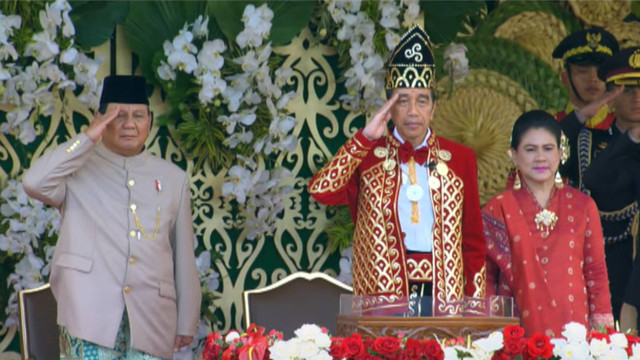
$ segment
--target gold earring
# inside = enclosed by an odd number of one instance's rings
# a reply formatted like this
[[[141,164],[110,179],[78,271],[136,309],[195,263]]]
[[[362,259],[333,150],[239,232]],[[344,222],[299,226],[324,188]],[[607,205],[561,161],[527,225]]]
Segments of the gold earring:
[[[555,186],[557,189],[561,189],[564,187],[564,183],[559,170],[556,173],[554,181],[555,185]]]
[[[515,171],[515,177],[513,185],[513,189],[516,190],[520,190],[522,186],[521,181],[519,175],[519,171],[517,168]]]

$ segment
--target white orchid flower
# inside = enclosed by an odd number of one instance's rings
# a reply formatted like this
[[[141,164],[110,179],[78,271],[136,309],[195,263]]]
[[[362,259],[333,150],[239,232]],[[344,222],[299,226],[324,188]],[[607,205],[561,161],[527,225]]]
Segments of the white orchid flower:
[[[196,38],[205,38],[207,37],[209,33],[208,28],[209,16],[203,17],[201,14],[195,21],[192,28],[193,33]]]
[[[399,43],[400,39],[400,37],[397,33],[391,32],[386,32],[385,35],[385,43],[387,47],[387,49],[391,50],[395,48],[395,46]]]
[[[19,29],[21,26],[22,20],[19,15],[11,15],[7,16],[1,13],[0,14],[0,44],[7,44],[9,40],[9,36],[13,35],[13,29]]]
[[[69,16],[68,12],[64,12],[62,18],[63,16],[63,23],[62,32],[63,36],[69,38],[75,35],[75,29],[74,25]]]
[[[162,80],[167,81],[171,80],[172,81],[176,79],[176,75],[171,66],[165,62],[163,60],[157,70],[158,75]]]
[[[168,63],[174,68],[182,71],[188,74],[192,73],[197,67],[197,61],[195,56],[188,52],[182,51],[177,51],[169,55],[168,59]]]
[[[5,60],[9,58],[16,60],[20,57],[19,56],[16,49],[15,48],[12,44],[5,44],[1,46],[0,47],[0,61]]]
[[[192,54],[197,52],[197,48],[192,42],[193,38],[193,34],[187,30],[185,26],[173,40],[172,43],[173,48],[177,51],[192,53]]]
[[[399,28],[400,22],[398,18],[400,11],[398,7],[392,2],[381,1],[379,4],[380,14],[381,12],[381,18],[379,22],[382,27],[386,29],[391,28]]]
[[[223,67],[224,63],[224,58],[221,54],[227,50],[226,44],[220,39],[216,39],[212,41],[208,41],[203,44],[202,48],[198,54],[197,58],[200,65],[209,71],[219,70]]]
[[[25,50],[25,55],[35,57],[37,61],[42,62],[48,60],[52,58],[60,52],[58,44],[51,39],[50,35],[44,32],[40,32],[33,36],[33,42],[28,44]]]
[[[418,0],[403,0],[406,7],[404,14],[404,19],[402,25],[407,28],[414,24],[418,18],[420,13],[420,8]]]
[[[45,9],[39,12],[39,20],[44,32],[53,37],[56,35],[57,29],[62,23],[62,14],[61,10],[51,5],[56,3],[47,3]]]
[[[70,47],[60,53],[62,54],[60,56],[60,61],[65,64],[74,64],[76,60],[78,57],[78,51],[76,48]]]

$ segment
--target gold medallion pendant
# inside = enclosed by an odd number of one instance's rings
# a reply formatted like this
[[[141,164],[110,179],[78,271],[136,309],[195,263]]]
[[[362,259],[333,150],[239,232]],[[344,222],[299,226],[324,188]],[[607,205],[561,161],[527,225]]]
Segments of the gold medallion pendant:
[[[545,238],[548,236],[550,231],[553,230],[558,220],[558,218],[555,213],[546,209],[542,209],[535,217],[535,222],[537,229],[542,231],[542,237]]]

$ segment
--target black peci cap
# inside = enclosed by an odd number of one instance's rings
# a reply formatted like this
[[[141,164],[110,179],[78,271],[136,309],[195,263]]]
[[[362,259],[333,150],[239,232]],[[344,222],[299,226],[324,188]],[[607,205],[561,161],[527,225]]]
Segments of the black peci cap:
[[[138,104],[142,104],[149,105],[149,103],[146,91],[146,82],[144,78],[145,77],[128,75],[116,75],[112,76],[108,76],[104,78],[102,92],[100,100],[100,105],[111,103]]]

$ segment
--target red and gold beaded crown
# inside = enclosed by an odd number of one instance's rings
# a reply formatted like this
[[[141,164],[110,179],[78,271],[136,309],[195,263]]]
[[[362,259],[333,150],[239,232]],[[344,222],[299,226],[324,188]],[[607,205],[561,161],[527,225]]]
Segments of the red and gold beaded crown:
[[[403,35],[396,47],[392,51],[387,63],[385,89],[404,88],[435,88],[435,62],[430,40],[426,32],[418,24]]]

